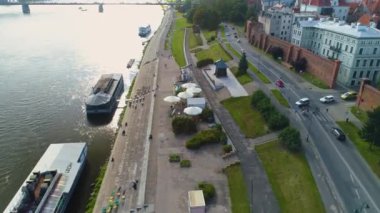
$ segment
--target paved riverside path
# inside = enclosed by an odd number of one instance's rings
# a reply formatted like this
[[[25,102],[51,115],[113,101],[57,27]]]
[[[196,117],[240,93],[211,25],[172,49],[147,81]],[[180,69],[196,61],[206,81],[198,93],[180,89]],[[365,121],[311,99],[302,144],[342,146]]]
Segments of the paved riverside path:
[[[203,91],[211,107],[218,117],[222,125],[237,151],[237,154],[241,163],[242,168],[253,212],[269,212],[273,213],[280,212],[279,206],[271,187],[263,167],[256,152],[249,149],[247,140],[243,134],[241,133],[239,128],[227,110],[219,103],[215,93],[202,73],[202,70],[197,69],[196,66],[188,49],[188,29],[185,32],[185,57],[188,64],[193,64],[193,74]]]
[[[157,53],[162,41],[166,35],[171,22],[172,14],[172,10],[167,10],[161,25],[154,35],[150,40],[141,63],[140,70],[136,78],[135,84],[132,93],[131,98],[139,97],[139,101],[135,101],[131,108],[128,106],[122,121],[123,126],[119,129],[107,167],[106,173],[103,180],[96,202],[95,207],[93,212],[97,213],[102,212],[102,208],[107,207],[110,199],[111,195],[119,193],[120,205],[116,212],[128,212],[132,209],[142,208],[145,203],[145,186],[147,163],[149,151],[149,132],[152,116],[152,110],[154,106],[154,93],[157,88],[155,84],[156,81],[158,64]],[[136,190],[133,189],[132,182],[139,179]],[[149,206],[145,212],[153,211]],[[121,199],[124,192],[125,194],[125,199]],[[125,135],[121,134],[125,129]],[[125,123],[129,124],[126,127]]]

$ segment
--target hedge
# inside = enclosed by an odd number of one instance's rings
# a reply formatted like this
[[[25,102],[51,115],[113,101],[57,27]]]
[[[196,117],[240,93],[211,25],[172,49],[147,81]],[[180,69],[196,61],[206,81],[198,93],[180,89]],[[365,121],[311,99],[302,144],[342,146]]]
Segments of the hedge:
[[[210,129],[202,131],[198,133],[192,138],[186,142],[186,148],[191,149],[199,149],[202,145],[216,143],[225,143],[227,139],[227,138],[224,132],[218,129],[214,128],[212,129]]]
[[[213,184],[205,182],[200,182],[198,185],[198,189],[203,191],[203,194],[206,202],[210,201],[213,197],[214,198],[216,193],[215,188],[213,185]]]
[[[184,116],[176,116],[172,121],[172,128],[174,133],[177,134],[188,134],[195,133],[197,130],[195,121],[192,118]]]
[[[197,62],[197,66],[198,68],[203,67],[207,65],[212,64],[214,63],[213,59],[209,58],[207,58],[205,59],[200,60]]]

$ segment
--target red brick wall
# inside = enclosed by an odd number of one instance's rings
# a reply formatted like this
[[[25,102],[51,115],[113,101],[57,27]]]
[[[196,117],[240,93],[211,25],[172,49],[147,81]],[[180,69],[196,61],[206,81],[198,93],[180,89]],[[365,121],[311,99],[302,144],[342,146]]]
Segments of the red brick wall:
[[[249,41],[252,45],[265,51],[268,51],[270,47],[275,46],[282,48],[284,55],[282,60],[288,63],[295,61],[301,58],[305,58],[307,61],[307,71],[309,72],[327,84],[330,88],[334,87],[340,65],[340,61],[333,61],[316,55],[306,49],[295,46],[290,43],[268,35],[264,33],[262,25],[259,23],[254,23],[248,20],[246,27],[246,35]]]
[[[380,106],[380,91],[374,87],[370,85],[365,83],[365,81],[362,81],[362,82],[357,100],[357,106],[361,109],[367,111],[372,110],[379,106]]]

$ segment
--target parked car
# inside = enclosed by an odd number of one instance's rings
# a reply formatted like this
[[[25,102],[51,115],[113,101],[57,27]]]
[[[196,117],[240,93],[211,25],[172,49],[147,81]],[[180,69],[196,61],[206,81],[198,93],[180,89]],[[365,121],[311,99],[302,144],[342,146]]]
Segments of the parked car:
[[[335,101],[334,96],[330,95],[326,95],[328,96],[325,96],[321,98],[320,97],[320,102],[327,104],[327,103],[331,103]]]
[[[226,36],[230,36],[230,34],[228,33],[226,33]]]
[[[237,35],[233,35],[235,36],[233,37],[237,39],[239,37]]]
[[[300,100],[295,103],[298,107],[303,107],[308,106],[310,102],[309,98],[301,98]]]
[[[332,131],[332,133],[337,139],[341,141],[345,141],[346,138],[344,132],[338,128],[333,127],[331,131]]]
[[[279,79],[279,81],[278,79],[275,83],[275,85],[281,88],[284,88],[284,82],[283,81]]]
[[[240,39],[237,39],[237,42],[240,43]]]
[[[357,96],[357,92],[353,91],[349,91],[341,95],[341,98],[344,100],[349,100],[356,99]]]

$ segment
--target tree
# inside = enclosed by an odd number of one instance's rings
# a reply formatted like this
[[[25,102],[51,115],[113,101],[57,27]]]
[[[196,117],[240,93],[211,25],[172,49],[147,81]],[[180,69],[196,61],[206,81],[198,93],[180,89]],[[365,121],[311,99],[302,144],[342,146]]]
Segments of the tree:
[[[288,127],[281,131],[281,132],[278,137],[281,144],[289,150],[292,151],[299,151],[302,147],[299,131],[297,129],[290,127]]]
[[[210,201],[215,195],[216,194],[215,190],[215,186],[214,188],[213,184],[206,182],[200,182],[198,185],[198,189],[203,191],[204,197],[206,202]]]
[[[244,52],[240,60],[239,64],[238,71],[237,75],[239,76],[243,75],[247,73],[248,65],[247,58],[246,60],[246,55]]]
[[[213,9],[208,8],[203,6],[199,6],[195,11],[193,17],[193,24],[199,25],[202,29],[214,30],[217,29],[220,23],[220,18],[218,13]]]
[[[371,150],[373,145],[380,146],[380,106],[371,111],[367,112],[368,114],[368,119],[361,131],[360,134],[363,139],[370,143],[369,149],[370,148]]]
[[[269,51],[268,51],[272,56],[275,59],[279,59],[281,57],[282,59],[283,55],[283,50],[279,47],[273,46],[275,47],[270,47]]]
[[[300,59],[296,61],[292,64],[294,68],[297,72],[301,71],[305,71],[306,70],[307,60],[304,58],[300,58]]]
[[[185,134],[189,134],[193,133],[197,131],[196,124],[192,118],[184,116],[176,116],[172,121],[172,128],[174,133],[176,134],[180,134],[184,133]]]
[[[253,5],[249,7],[248,7],[246,15],[246,19],[254,20],[257,21],[258,19],[258,15],[260,11],[260,8],[256,5],[258,4],[255,4]]]

